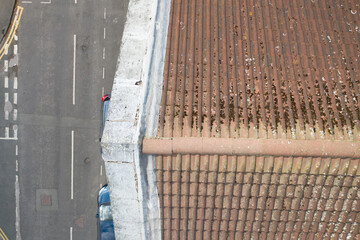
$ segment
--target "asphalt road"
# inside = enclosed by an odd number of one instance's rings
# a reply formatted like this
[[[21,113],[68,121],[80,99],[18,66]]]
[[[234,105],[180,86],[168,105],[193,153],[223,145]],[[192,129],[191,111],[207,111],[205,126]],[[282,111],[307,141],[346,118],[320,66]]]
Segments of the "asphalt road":
[[[17,229],[23,239],[96,239],[96,199],[98,190],[106,181],[103,163],[101,159],[99,138],[100,130],[100,100],[102,95],[111,91],[126,13],[128,1],[102,0],[43,1],[39,0],[19,2],[24,9],[17,36],[11,49],[16,45],[16,62],[12,62],[13,66],[6,71],[0,68],[0,78],[8,76],[11,87],[17,76],[17,89],[0,87],[0,94],[8,94],[9,98],[7,102],[0,99],[0,160],[6,162],[1,171],[7,176],[2,176],[0,186],[7,194],[0,194],[0,212],[6,211],[8,218],[0,217],[0,227],[6,234],[9,239],[16,239]],[[16,217],[16,175],[19,183],[19,204],[20,214]],[[14,57],[10,54],[3,59]],[[11,117],[5,120],[7,114]],[[17,219],[20,224],[16,226]],[[17,138],[11,139],[16,134]]]

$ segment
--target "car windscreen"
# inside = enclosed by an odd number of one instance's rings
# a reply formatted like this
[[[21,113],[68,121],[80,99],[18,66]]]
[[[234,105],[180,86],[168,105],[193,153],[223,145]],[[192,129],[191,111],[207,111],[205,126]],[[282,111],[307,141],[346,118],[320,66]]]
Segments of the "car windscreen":
[[[111,206],[109,205],[101,205],[99,211],[100,222],[101,221],[111,221],[113,220]]]

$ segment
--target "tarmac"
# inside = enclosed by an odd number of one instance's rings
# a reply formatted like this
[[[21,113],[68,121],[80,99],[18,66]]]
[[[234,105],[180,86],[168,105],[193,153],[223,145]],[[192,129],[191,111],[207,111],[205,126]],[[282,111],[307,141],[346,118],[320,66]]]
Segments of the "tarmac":
[[[0,0],[0,43],[2,42],[5,35],[7,31],[11,21],[11,19],[16,2],[16,0]]]

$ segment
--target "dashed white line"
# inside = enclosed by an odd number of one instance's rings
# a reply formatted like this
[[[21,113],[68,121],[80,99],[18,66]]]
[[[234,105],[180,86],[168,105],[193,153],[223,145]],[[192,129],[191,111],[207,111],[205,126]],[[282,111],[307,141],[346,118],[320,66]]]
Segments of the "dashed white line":
[[[4,83],[4,88],[8,88],[8,76],[5,76]]]
[[[7,72],[8,72],[8,60],[4,60],[4,71]]]
[[[18,160],[16,158],[16,172],[18,172]]]
[[[17,121],[17,109],[14,109],[13,112],[13,120],[16,121]]]
[[[18,88],[18,81],[17,77],[14,77],[13,88],[16,89]]]
[[[106,51],[104,47],[103,49],[103,58],[104,60],[106,56],[106,52],[104,51]]]
[[[14,93],[14,97],[13,102],[15,104],[17,104],[17,93]]]
[[[76,3],[74,4],[77,4],[77,0],[73,1]]]
[[[72,226],[71,228],[70,226],[70,240],[72,240],[73,230]]]
[[[5,53],[5,55],[8,55],[8,49],[9,45],[7,44],[5,44],[6,48]]]
[[[51,4],[51,0],[50,0],[46,2],[45,1],[39,2],[42,4]]]
[[[104,8],[104,21],[106,18],[106,8]]]
[[[73,200],[73,182],[74,166],[74,132],[72,129],[71,134],[71,200]]]
[[[17,157],[18,155],[18,145],[16,145],[15,154]]]
[[[104,80],[105,76],[105,68],[103,66],[102,71],[102,77]]]
[[[100,171],[100,176],[102,176],[103,168],[101,164]]]
[[[22,3],[27,4],[31,4],[33,2],[31,1],[22,1]]]
[[[5,113],[5,120],[9,120],[9,111],[5,109],[4,111]],[[5,103],[9,101],[9,93],[5,93],[4,95],[5,101]]]
[[[16,43],[14,46],[14,55],[17,55],[18,51],[18,46]]]
[[[106,39],[106,28],[104,28],[103,38]]]
[[[4,116],[5,120],[9,120],[9,111],[5,110],[5,115]]]
[[[104,96],[104,87],[102,87],[102,95],[100,96]]]
[[[5,127],[5,138],[9,138],[9,127]]]
[[[19,139],[15,138],[3,137],[0,137],[0,140],[5,140],[16,141]]]
[[[13,125],[14,138],[17,138],[18,126],[17,125]]]
[[[9,101],[9,93],[6,93],[4,94],[5,98],[5,102]]]
[[[76,66],[76,36],[74,33],[73,42],[74,40],[73,55],[73,105],[75,105],[75,82]]]
[[[18,39],[18,37],[15,33],[14,38],[14,40],[17,41]],[[31,4],[31,1],[30,2]]]

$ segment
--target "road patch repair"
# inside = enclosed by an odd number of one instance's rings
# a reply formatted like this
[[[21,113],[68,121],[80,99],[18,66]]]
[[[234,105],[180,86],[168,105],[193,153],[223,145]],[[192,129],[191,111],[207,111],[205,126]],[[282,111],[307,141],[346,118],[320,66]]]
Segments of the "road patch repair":
[[[6,52],[12,41],[14,37],[16,31],[19,25],[23,10],[23,7],[19,6],[16,6],[13,11],[13,13],[11,19],[8,20],[10,21],[9,28],[8,26],[6,33],[5,31],[6,27],[5,29],[4,27],[2,31],[5,33],[1,36],[0,49],[0,60]],[[6,20],[0,19],[3,21],[1,22],[6,22]],[[3,26],[4,23],[2,23]]]

